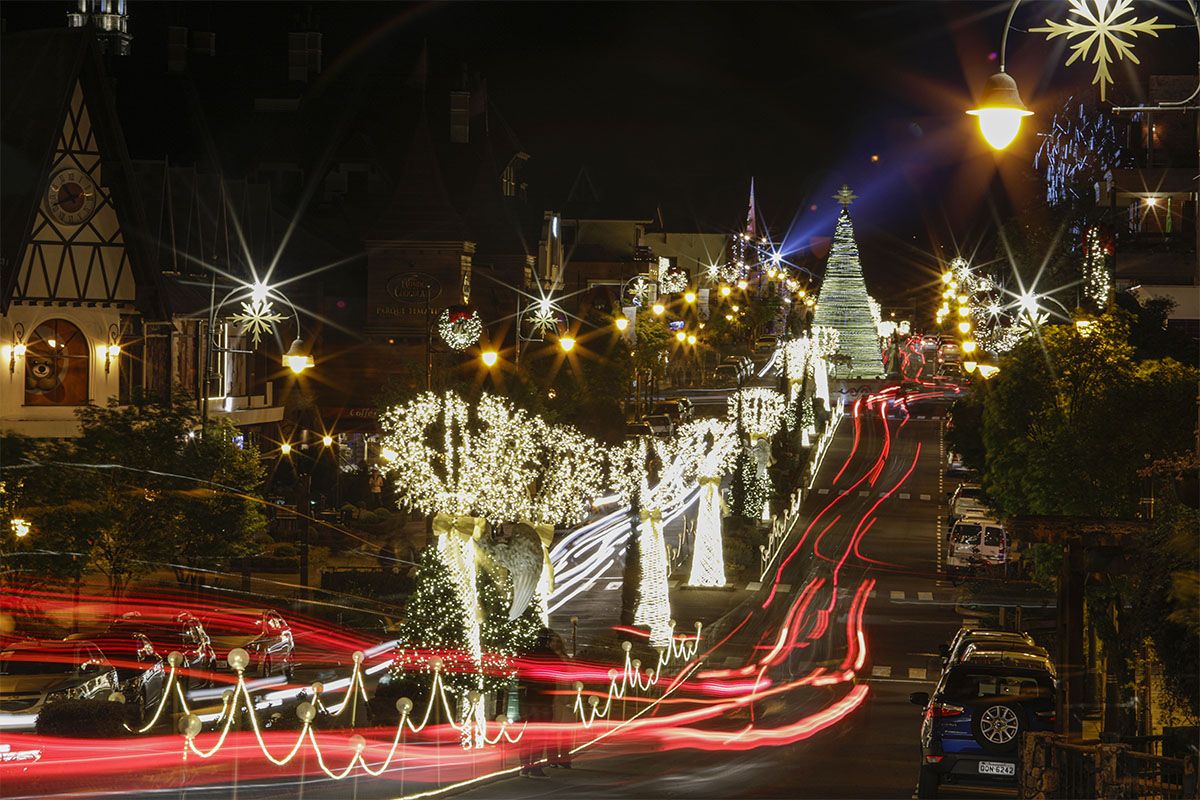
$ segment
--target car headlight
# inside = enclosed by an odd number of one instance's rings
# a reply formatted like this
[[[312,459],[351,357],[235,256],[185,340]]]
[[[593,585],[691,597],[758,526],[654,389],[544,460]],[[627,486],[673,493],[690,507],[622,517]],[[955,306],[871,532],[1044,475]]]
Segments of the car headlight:
[[[46,702],[52,702],[64,700],[82,699],[85,695],[85,687],[81,685],[51,692],[47,695]]]

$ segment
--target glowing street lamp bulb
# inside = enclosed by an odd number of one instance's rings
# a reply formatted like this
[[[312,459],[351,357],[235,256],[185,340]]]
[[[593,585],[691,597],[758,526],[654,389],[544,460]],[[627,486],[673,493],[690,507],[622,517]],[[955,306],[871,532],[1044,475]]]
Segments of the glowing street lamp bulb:
[[[486,350],[481,355],[481,359],[485,365],[490,368],[496,364],[498,360],[498,355],[496,351],[492,350]]]
[[[1036,296],[1030,292],[1025,292],[1020,295],[1018,302],[1022,309],[1031,317],[1035,315],[1038,309],[1038,304]]]
[[[693,334],[689,334],[686,338],[687,344],[691,345],[695,345],[697,342],[697,337]]]
[[[1150,207],[1156,207],[1158,202],[1158,197],[1151,196],[1146,198],[1146,204]]]
[[[965,371],[969,374],[974,372],[977,366],[977,362],[973,360],[964,360],[963,363],[963,367]]]
[[[251,288],[251,299],[253,303],[260,304],[266,300],[269,294],[269,288],[263,282],[256,280]]]
[[[280,446],[280,451],[282,455],[288,455],[291,453],[292,447],[289,442],[283,442]]]
[[[12,354],[18,357],[22,357],[26,354],[27,348],[25,343],[21,342],[14,345],[12,349]]]
[[[119,344],[114,343],[107,346],[107,355],[111,357],[115,357],[120,355],[121,349]]]
[[[328,447],[332,446],[333,442],[333,437],[327,434],[322,437],[322,443],[324,447]]]
[[[623,316],[615,318],[615,325],[618,331],[624,331],[628,328],[629,324],[629,319]]]
[[[958,324],[958,328],[961,333],[965,334],[969,332],[971,328],[970,322],[963,321]]]
[[[652,307],[653,313],[657,316],[661,316],[665,311],[665,306],[661,303],[655,303]]]
[[[776,278],[777,272],[775,269],[770,269],[767,273],[768,277],[772,279]]]
[[[963,342],[961,348],[963,352],[969,354],[975,352],[977,346],[975,342],[969,340]]]
[[[802,298],[806,297],[806,290],[802,289],[801,288],[798,292],[798,296]]]
[[[297,338],[292,343],[288,351],[284,355],[282,359],[283,366],[287,367],[294,373],[298,375],[305,370],[314,366],[314,362],[311,354],[305,353],[301,339]]]
[[[680,342],[684,342],[687,338],[687,334],[683,331],[678,331],[675,335],[676,340]]]
[[[970,310],[965,306],[960,306],[958,309],[958,316],[965,318],[969,316]]]
[[[969,298],[966,294],[961,294],[957,296],[957,300],[960,305],[964,305],[969,302]]]
[[[773,253],[771,257],[772,262],[777,265],[781,264],[782,257],[780,253]]]
[[[560,348],[565,352],[571,352],[575,346],[576,340],[568,335],[559,339]]]
[[[732,311],[736,313],[740,311],[740,306],[737,304],[733,304],[731,307]]]
[[[732,321],[734,318],[732,314],[726,314],[724,318],[728,321]]]
[[[736,283],[739,290],[745,290],[748,286],[748,282],[745,280],[740,280]]]
[[[981,133],[990,146],[997,150],[1003,150],[1014,140],[1019,131],[1022,118],[1033,113],[1027,110],[1020,97],[1015,80],[1004,71],[991,76],[986,83],[980,107],[965,112],[978,118]]]
[[[13,533],[16,538],[23,538],[28,536],[31,531],[31,526],[29,522],[22,518],[11,518],[10,525]]]
[[[723,284],[720,288],[720,292],[721,296],[726,297],[730,295],[732,291],[731,287]]]
[[[686,303],[691,304],[695,302],[697,298],[696,293],[689,291],[684,293],[684,299]]]

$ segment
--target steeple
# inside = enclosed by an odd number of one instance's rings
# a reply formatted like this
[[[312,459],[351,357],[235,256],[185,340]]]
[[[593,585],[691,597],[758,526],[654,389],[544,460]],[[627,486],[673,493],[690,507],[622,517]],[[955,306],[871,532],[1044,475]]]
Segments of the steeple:
[[[129,55],[132,36],[129,32],[126,0],[77,0],[75,9],[68,12],[68,27],[74,28],[93,27],[101,50],[106,55]]]

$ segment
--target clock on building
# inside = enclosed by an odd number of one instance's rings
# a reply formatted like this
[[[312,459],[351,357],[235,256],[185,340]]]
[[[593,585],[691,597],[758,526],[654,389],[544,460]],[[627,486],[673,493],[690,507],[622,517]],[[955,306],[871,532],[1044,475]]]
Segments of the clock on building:
[[[79,225],[87,221],[95,211],[97,200],[96,185],[88,174],[78,168],[65,168],[52,175],[47,193],[46,201],[49,214],[58,222],[69,225]]]

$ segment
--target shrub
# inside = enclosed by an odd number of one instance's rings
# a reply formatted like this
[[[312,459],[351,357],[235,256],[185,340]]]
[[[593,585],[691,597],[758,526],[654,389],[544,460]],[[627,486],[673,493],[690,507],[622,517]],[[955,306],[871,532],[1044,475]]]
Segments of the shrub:
[[[136,709],[125,704],[103,700],[63,700],[45,705],[38,715],[35,724],[37,735],[49,736],[110,738],[128,735],[125,724]]]

